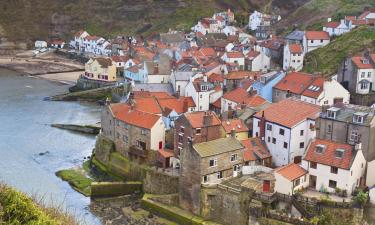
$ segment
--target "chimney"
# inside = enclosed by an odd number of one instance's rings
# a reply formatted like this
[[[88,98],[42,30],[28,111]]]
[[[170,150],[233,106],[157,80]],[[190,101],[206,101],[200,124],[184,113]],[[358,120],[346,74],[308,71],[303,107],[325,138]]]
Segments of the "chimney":
[[[260,129],[260,136],[261,140],[264,140],[265,136],[265,120],[264,111],[262,111],[262,117],[260,119],[260,127],[259,125]]]
[[[203,123],[204,127],[206,127],[211,126],[213,118],[213,115],[206,111],[204,113],[203,119]]]
[[[230,136],[231,134],[231,137],[235,138],[236,137],[236,133],[235,128],[232,128],[231,132]]]
[[[153,74],[159,74],[159,68],[158,64],[154,64],[154,67]]]
[[[183,103],[183,112],[187,112],[188,110],[188,102],[187,98],[184,98]]]

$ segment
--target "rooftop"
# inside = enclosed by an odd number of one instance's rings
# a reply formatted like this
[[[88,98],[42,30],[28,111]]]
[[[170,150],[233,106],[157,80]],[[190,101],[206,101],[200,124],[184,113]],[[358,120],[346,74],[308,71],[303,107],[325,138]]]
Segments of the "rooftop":
[[[244,161],[253,161],[259,159],[263,159],[271,157],[271,156],[264,142],[261,141],[260,138],[249,138],[251,139],[242,140],[241,142],[244,147],[245,147],[244,156]]]
[[[298,95],[302,94],[305,89],[314,81],[315,77],[311,74],[299,72],[293,72],[289,73],[274,86],[274,88],[285,91],[289,91],[290,92]]]
[[[298,165],[294,163],[292,163],[275,169],[275,173],[277,173],[281,175],[290,181],[293,181],[307,174],[308,172],[304,169]]]
[[[236,139],[232,137],[228,137],[226,138],[222,138],[206,142],[198,143],[199,144],[194,144],[193,147],[198,154],[202,157],[208,157],[225,153],[243,149],[244,148],[242,144]]]
[[[151,129],[160,118],[160,116],[154,114],[143,112],[136,110],[132,109],[128,104],[122,103],[118,103],[116,104],[111,104],[110,107],[113,114],[116,118],[128,124],[143,128],[150,129]]]
[[[330,40],[330,38],[328,32],[324,31],[306,31],[305,34],[307,39],[310,40]]]
[[[367,114],[364,118],[362,125],[368,126],[371,125],[375,115],[375,111],[371,107],[356,105],[348,104],[344,105],[340,104],[336,104],[335,107],[332,107],[328,110],[332,110],[335,109],[336,113],[336,115],[334,119],[333,118],[329,118],[335,120],[343,122],[353,123],[353,114],[361,112]],[[326,113],[328,112],[324,111],[320,113],[320,117],[323,118],[328,118]]]
[[[214,112],[210,111],[205,112],[199,111],[195,112],[191,112],[187,113],[184,114],[186,118],[189,122],[192,127],[195,128],[200,128],[205,127],[204,121],[204,117],[206,116],[210,116],[211,118],[210,126],[216,126],[221,125],[221,121],[220,120]]]
[[[244,122],[240,119],[230,119],[226,121],[222,121],[222,126],[223,126],[226,133],[229,134],[230,134],[232,130],[235,130],[235,132],[245,132],[249,131],[249,129]]]

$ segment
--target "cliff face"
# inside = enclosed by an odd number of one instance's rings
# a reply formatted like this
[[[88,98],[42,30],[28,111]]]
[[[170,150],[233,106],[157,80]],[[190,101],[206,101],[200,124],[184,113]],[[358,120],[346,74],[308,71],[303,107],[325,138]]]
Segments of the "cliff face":
[[[39,38],[46,39],[56,37],[66,38],[72,35],[76,31],[83,28],[93,33],[104,36],[120,34],[129,34],[140,33],[146,35],[156,32],[168,30],[170,28],[188,29],[198,19],[205,16],[210,16],[213,12],[230,8],[246,19],[249,12],[255,9],[275,12],[283,15],[287,15],[309,0],[299,0],[295,1],[287,0],[180,0],[167,1],[163,0],[49,0],[13,0],[11,1],[0,1],[0,36],[5,37],[9,40],[22,41],[32,41]]]

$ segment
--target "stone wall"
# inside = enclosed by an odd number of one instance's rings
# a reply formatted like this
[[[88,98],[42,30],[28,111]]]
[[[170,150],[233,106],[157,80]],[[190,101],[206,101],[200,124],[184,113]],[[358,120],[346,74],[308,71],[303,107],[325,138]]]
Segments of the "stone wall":
[[[101,197],[118,196],[127,195],[137,193],[141,193],[142,189],[142,183],[140,182],[135,182],[129,181],[131,182],[93,182],[91,185],[91,197]]]
[[[173,194],[178,193],[178,191],[179,177],[175,176],[171,176],[154,170],[147,170],[146,175],[143,180],[143,189],[145,193],[156,194]]]

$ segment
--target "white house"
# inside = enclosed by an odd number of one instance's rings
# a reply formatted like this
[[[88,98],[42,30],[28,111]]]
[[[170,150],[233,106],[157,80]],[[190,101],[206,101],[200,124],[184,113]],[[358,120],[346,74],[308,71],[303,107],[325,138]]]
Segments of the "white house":
[[[258,52],[259,51],[252,51],[254,50],[250,51],[246,54],[246,60],[245,65],[246,63],[246,69],[250,71],[258,71],[267,72],[270,68],[271,62],[271,58],[268,56],[262,51]]]
[[[330,42],[330,38],[328,32],[324,31],[306,31],[304,36],[303,39],[304,52],[306,53],[314,50],[321,47],[328,45]]]
[[[88,35],[89,37],[89,33],[83,30],[79,31],[74,35],[74,41],[73,39],[70,43],[70,47],[79,50],[80,52],[84,51],[84,37],[85,39]]]
[[[331,18],[328,18],[327,24],[326,22],[323,27],[323,31],[325,31],[329,33],[329,36],[337,36],[341,35],[350,31],[350,28],[347,23],[346,24],[344,19],[340,20],[340,22],[332,21],[331,22]]]
[[[196,111],[205,111],[209,110],[210,98],[211,93],[215,92],[213,85],[207,81],[207,76],[205,75],[198,75],[198,74],[194,77],[190,78],[189,82],[185,88],[185,96],[191,96],[196,106],[195,112]]]
[[[47,42],[45,41],[38,40],[36,41],[35,42],[35,47],[36,49],[47,48]]]
[[[236,35],[238,32],[239,31],[238,28],[237,28],[233,26],[225,26],[223,30],[222,29],[223,33],[224,33],[228,36],[232,35]]]
[[[338,190],[344,190],[349,195],[359,186],[364,178],[366,167],[366,162],[359,143],[355,148],[352,145],[339,143],[329,140],[315,139],[317,140],[312,141],[307,150],[302,162],[302,167],[308,171],[309,175],[309,187],[313,188],[318,191],[323,191],[334,192]]]
[[[343,87],[340,83],[333,79],[324,80],[324,78],[318,77],[302,92],[301,97],[302,101],[322,106],[325,105],[332,105],[336,103],[341,102],[345,104],[349,104],[350,98],[350,92]]]
[[[290,164],[275,169],[274,174],[276,180],[275,183],[275,190],[276,192],[288,195],[292,195],[296,192],[295,191],[308,186],[308,180],[307,175],[308,177],[307,171],[298,165],[294,163],[290,163]]]
[[[298,71],[302,70],[303,66],[304,54],[302,46],[298,43],[294,43],[290,44],[288,43],[284,46],[283,63],[283,68],[285,71],[290,70],[294,71]]]
[[[249,29],[254,31],[260,26],[269,26],[274,22],[281,20],[281,16],[279,15],[270,15],[259,12],[255,10],[249,17],[249,23],[248,25]]]
[[[258,95],[252,95],[248,93],[245,89],[241,88],[237,88],[233,90],[225,93],[222,98],[221,101],[221,113],[228,112],[226,111],[232,110],[236,110],[244,106],[253,107],[257,107],[266,103],[268,102],[265,99]]]
[[[298,163],[300,162],[309,142],[316,137],[315,124],[315,119],[317,118],[320,111],[320,107],[316,105],[303,102],[299,100],[288,98],[272,105],[260,112],[254,115],[253,122],[253,137],[259,137],[264,140],[272,156],[273,164],[277,166],[281,166],[286,165],[292,162]]]
[[[355,70],[353,71],[357,74],[354,74],[356,79],[356,93],[361,94],[367,94],[373,91],[375,91],[375,65],[373,64],[375,61],[375,54],[372,54],[368,56],[370,57],[360,56],[356,56],[352,57],[352,62],[353,62],[355,66]]]
[[[245,58],[242,52],[226,52],[221,58],[224,62],[229,63],[233,63],[238,64],[238,65],[240,68],[240,70],[243,70],[245,66]]]

